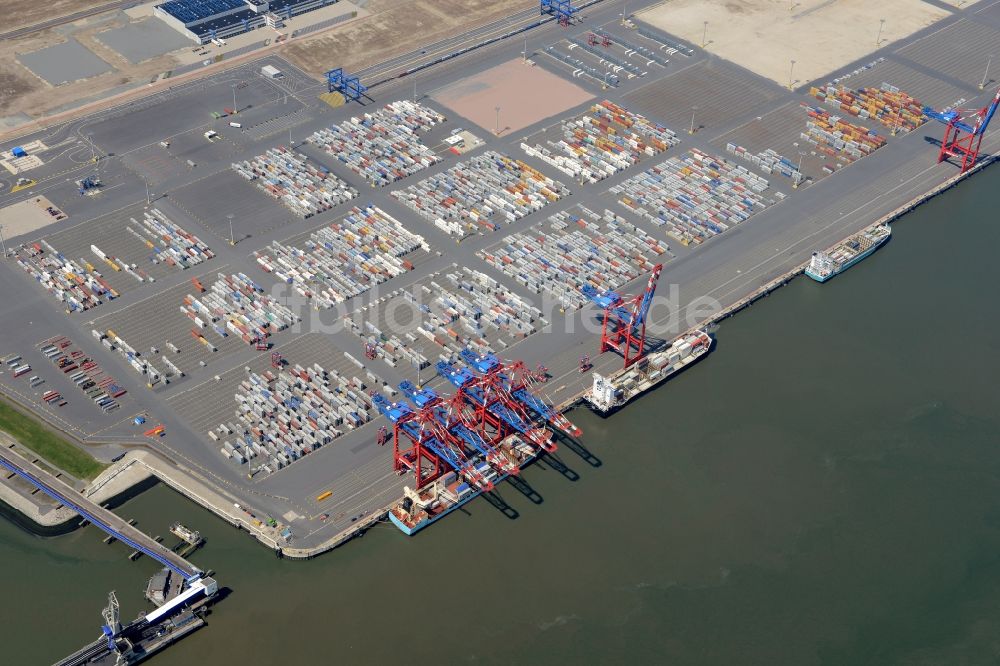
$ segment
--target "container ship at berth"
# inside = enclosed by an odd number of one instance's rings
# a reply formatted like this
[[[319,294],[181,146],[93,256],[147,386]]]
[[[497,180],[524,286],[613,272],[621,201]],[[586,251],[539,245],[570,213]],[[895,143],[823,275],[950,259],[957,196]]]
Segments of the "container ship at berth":
[[[805,274],[816,281],[822,283],[844,271],[864,259],[889,240],[892,231],[888,225],[884,224],[861,232],[840,243],[826,252],[814,252],[808,266],[805,270]]]
[[[454,471],[450,471],[418,491],[405,486],[403,499],[389,511],[388,515],[391,522],[403,532],[410,536],[437,521],[481,494],[482,490],[470,484]],[[522,468],[533,460],[543,449],[525,442],[519,435],[511,435],[501,444],[501,448],[518,461],[518,467]],[[494,485],[506,479],[508,475],[499,473],[484,461],[478,464],[478,471],[487,480]]]
[[[708,353],[713,342],[708,334],[702,331],[696,331],[677,338],[669,347],[646,355],[628,369],[610,377],[594,373],[592,389],[584,395],[587,402],[599,413],[607,414],[621,407],[637,396],[691,365]]]

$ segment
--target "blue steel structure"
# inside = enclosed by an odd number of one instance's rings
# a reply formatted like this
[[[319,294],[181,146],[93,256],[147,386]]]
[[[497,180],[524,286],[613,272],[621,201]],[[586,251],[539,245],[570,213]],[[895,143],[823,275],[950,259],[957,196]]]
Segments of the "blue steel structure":
[[[923,114],[946,125],[946,131],[939,150],[938,163],[952,157],[961,158],[961,171],[965,172],[976,163],[984,134],[1000,103],[1000,90],[999,88],[990,105],[979,110],[973,114],[963,117],[961,109],[952,109],[940,112],[928,107],[923,108]],[[971,124],[968,121],[975,117],[975,122]]]
[[[506,366],[492,353],[478,355],[466,347],[459,354],[464,362],[476,372],[486,376],[495,375],[496,380],[490,383],[498,386],[511,400],[515,402],[526,412],[532,412],[540,419],[574,437],[582,436],[582,431],[549,404],[534,394],[528,387],[531,373],[522,361],[515,361]]]
[[[654,294],[657,282],[662,271],[662,264],[657,264],[653,270],[644,293],[638,296],[625,298],[613,291],[599,291],[591,285],[584,285],[581,289],[582,293],[604,311],[601,346],[601,353],[612,349],[623,355],[625,369],[644,356],[645,344],[645,330],[648,314]]]
[[[473,486],[480,490],[489,491],[493,486],[483,473],[466,454],[442,428],[430,408],[425,407],[415,411],[404,403],[392,403],[380,395],[374,395],[371,400],[380,413],[384,414],[393,425],[394,437],[394,468],[398,473],[409,469],[414,471],[418,489],[440,477],[445,471],[445,464],[462,476]]]
[[[180,576],[190,583],[201,578],[202,572],[194,567],[190,570],[186,570],[153,550],[146,547],[119,532],[100,518],[73,501],[29,472],[0,457],[0,466],[24,480],[58,502],[68,507],[100,529],[123,543],[148,556]]]
[[[508,406],[498,402],[492,402],[482,387],[477,384],[475,375],[466,368],[457,369],[453,364],[440,360],[436,365],[437,372],[457,388],[462,389],[469,401],[479,408],[486,408],[505,423],[519,433],[528,436],[533,429],[526,419]]]
[[[266,12],[263,3],[240,0],[170,0],[155,6],[155,13],[200,42],[221,37],[229,37],[258,28],[266,24],[265,14],[270,13],[287,20],[295,15],[314,10],[337,2],[337,0],[268,0]]]
[[[444,400],[431,389],[418,389],[407,379],[399,384],[400,389],[419,409],[427,408],[444,430],[452,436],[454,444],[463,446],[469,455],[481,457],[501,475],[516,475],[520,471],[518,466],[488,442],[480,432],[475,429],[478,424],[466,414],[466,399],[460,388],[450,400]]]
[[[244,0],[172,0],[157,6],[186,25],[201,21],[233,11],[248,8]]]
[[[367,90],[367,87],[360,83],[359,77],[355,75],[349,75],[344,72],[342,67],[327,71],[325,75],[327,79],[328,87],[328,92],[339,92],[344,95],[346,99],[353,101],[359,101]]]
[[[540,0],[540,15],[551,15],[559,20],[560,24],[566,25],[572,20],[574,16],[580,9],[572,6],[572,0]]]

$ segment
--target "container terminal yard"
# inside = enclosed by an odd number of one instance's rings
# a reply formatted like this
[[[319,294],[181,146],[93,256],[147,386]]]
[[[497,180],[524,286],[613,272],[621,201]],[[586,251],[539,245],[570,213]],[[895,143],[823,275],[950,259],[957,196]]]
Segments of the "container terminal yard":
[[[680,1],[676,35],[668,31],[674,3],[618,3],[544,0],[505,20],[359,72],[344,72],[335,61],[320,82],[273,54],[4,143],[0,219],[4,244],[0,391],[108,461],[128,450],[157,458],[157,476],[177,489],[200,488],[194,499],[285,557],[308,558],[333,548],[384,519],[411,534],[541,457],[558,469],[561,457],[587,456],[586,437],[572,423],[572,407],[610,412],[705,356],[714,342],[702,331],[800,273],[813,254],[898,215],[991,161],[998,140],[986,130],[997,104],[987,59],[1000,45],[1000,5],[932,3],[925,23],[894,32],[874,19],[868,44],[822,54],[830,69],[815,81],[795,78],[815,64],[794,52],[785,64],[724,60],[738,29],[692,28]],[[780,20],[807,22],[822,3],[803,2]]]

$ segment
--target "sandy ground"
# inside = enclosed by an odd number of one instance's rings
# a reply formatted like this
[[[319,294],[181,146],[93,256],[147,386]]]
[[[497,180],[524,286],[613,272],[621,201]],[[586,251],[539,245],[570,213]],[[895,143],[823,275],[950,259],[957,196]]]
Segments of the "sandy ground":
[[[417,47],[504,17],[518,11],[537,6],[537,0],[370,0],[362,6],[373,15],[318,37],[290,44],[283,55],[308,73],[318,76],[335,67],[343,67],[350,72],[410,51]]]
[[[0,4],[3,8],[4,14],[3,32],[39,23],[78,12],[109,4],[113,0],[46,0],[42,2],[35,0],[3,0]]]
[[[516,59],[454,83],[434,93],[434,99],[483,128],[493,132],[496,128],[497,118],[496,107],[500,107],[500,134],[513,132],[551,116],[559,114],[592,98],[590,93],[570,82],[541,68],[525,64],[522,60]]]
[[[886,19],[878,43],[882,46],[905,37],[949,15],[947,10],[916,0],[795,0],[793,10],[789,0],[674,0],[636,15],[639,19],[700,46],[706,34],[706,50],[743,66],[782,85],[799,85],[817,79],[875,50],[881,19]]]
[[[5,237],[14,237],[40,229],[55,222],[56,218],[48,213],[46,208],[53,205],[45,196],[39,196],[0,209],[0,225],[2,225]]]
[[[133,66],[122,56],[94,38],[101,31],[125,24],[110,12],[100,19],[95,17],[81,24],[72,34],[79,42],[117,69],[116,70],[69,84],[53,87],[16,61],[16,54],[29,52],[63,42],[66,38],[52,29],[14,39],[0,41],[0,117],[23,114],[33,118],[42,117],[68,104],[110,91],[125,84],[146,82],[175,67],[177,62],[171,55],[160,56]]]
[[[462,32],[536,5],[536,0],[369,0],[355,3],[362,9],[357,20],[280,48],[276,51],[317,77],[334,66],[357,69],[412,50],[422,44]],[[39,119],[102,94],[110,94],[123,86],[140,84],[154,80],[161,74],[194,57],[186,49],[132,65],[93,38],[98,32],[122,25],[116,12],[101,15],[79,25],[72,35],[118,69],[90,79],[53,88],[15,61],[16,54],[29,52],[64,41],[64,37],[51,30],[0,42],[0,132],[6,127],[14,128],[24,123],[26,118]],[[72,0],[72,12],[93,5],[82,0]],[[134,18],[147,14],[149,10],[136,8]],[[70,0],[54,0],[55,4],[70,6]],[[259,39],[258,34],[246,37],[251,41]],[[28,0],[11,0],[25,5]]]

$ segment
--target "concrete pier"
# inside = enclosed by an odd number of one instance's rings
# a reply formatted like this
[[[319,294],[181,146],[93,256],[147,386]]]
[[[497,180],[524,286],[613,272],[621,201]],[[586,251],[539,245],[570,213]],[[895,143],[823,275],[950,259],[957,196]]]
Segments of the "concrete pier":
[[[105,508],[85,497],[58,478],[9,449],[0,449],[0,466],[39,488],[43,492],[80,514],[109,534],[135,548],[134,555],[141,552],[153,557],[182,576],[189,578],[201,573],[197,567],[134,527],[131,521],[124,520]]]

